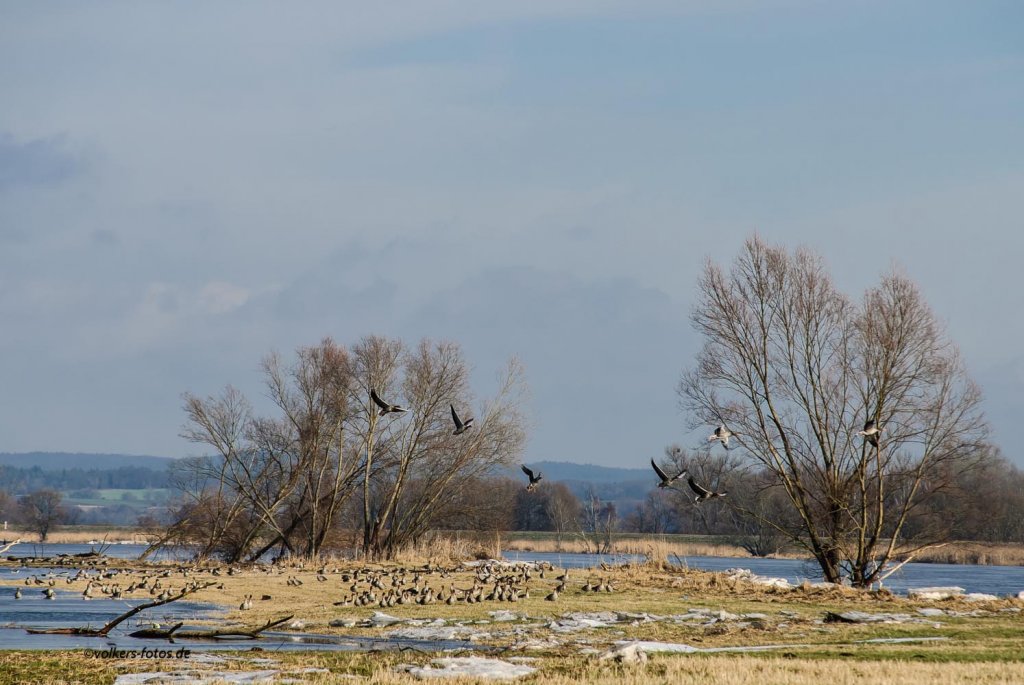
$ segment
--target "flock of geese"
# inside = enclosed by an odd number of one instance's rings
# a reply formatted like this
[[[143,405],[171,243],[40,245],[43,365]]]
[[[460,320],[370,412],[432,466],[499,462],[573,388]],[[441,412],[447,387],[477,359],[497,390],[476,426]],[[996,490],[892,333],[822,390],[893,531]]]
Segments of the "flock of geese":
[[[530,598],[530,583],[544,580],[555,568],[545,561],[533,567],[526,565],[509,566],[491,562],[473,569],[470,587],[457,587],[455,576],[467,570],[459,567],[448,568],[429,564],[420,567],[385,569],[363,567],[354,569],[328,568],[326,564],[316,570],[316,582],[325,583],[336,573],[345,591],[340,600],[332,602],[334,606],[374,607],[385,608],[406,604],[444,604],[492,602],[515,602]],[[208,569],[181,566],[160,571],[119,569],[106,570],[94,575],[80,569],[76,575],[36,575],[27,577],[24,582],[26,586],[43,586],[42,593],[47,599],[56,599],[55,584],[62,579],[68,584],[81,580],[88,581],[81,598],[87,600],[96,598],[123,599],[145,592],[159,600],[165,600],[180,593],[170,585],[179,574],[184,582],[182,589],[211,587],[223,591],[224,583],[199,585],[199,575],[232,576],[241,573],[233,567]],[[583,592],[614,592],[615,588],[606,577],[587,576],[579,590]],[[566,570],[554,578],[555,584],[543,599],[556,602],[560,594],[566,592],[570,572]],[[275,566],[254,565],[251,570],[274,576],[281,576],[285,571]],[[253,595],[246,594],[238,609],[246,612],[254,607]],[[286,586],[297,587],[305,584],[293,573],[287,573]],[[22,599],[22,588],[17,587],[14,599]],[[273,595],[262,594],[261,601],[273,600]],[[610,568],[602,563],[601,568],[607,572]]]
[[[719,492],[708,489],[695,482],[693,476],[689,476],[685,468],[679,473],[670,477],[652,458],[650,463],[660,480],[658,488],[672,487],[673,483],[686,475],[689,488],[696,494],[695,501],[698,504],[709,499],[726,496],[726,491]],[[883,430],[876,425],[875,420],[869,419],[864,425],[863,429],[856,434],[862,436],[876,450],[879,446],[879,435]],[[729,450],[729,438],[737,434],[728,429],[723,425],[719,425],[708,438],[709,442],[720,441],[725,449]]]
[[[405,413],[410,411],[410,409],[399,405],[389,403],[380,398],[375,389],[371,387],[370,394],[371,399],[379,409],[378,416],[384,416],[390,413]],[[460,418],[453,404],[450,403],[450,410],[454,425],[453,435],[460,435],[471,429],[475,418],[470,417],[464,420]]]
[[[126,599],[144,591],[157,600],[164,601],[184,590],[198,589],[199,583],[193,576],[200,571],[183,567],[178,569],[186,580],[178,591],[169,584],[165,585],[164,580],[173,577],[173,570],[138,572],[139,577],[134,579],[132,571],[117,569],[105,570],[94,576],[90,576],[84,569],[80,569],[75,576],[68,575],[62,578],[68,585],[80,580],[86,580],[86,586],[81,596],[85,600],[104,598],[115,600]],[[60,577],[51,573],[44,576],[35,575],[26,577],[23,584],[27,586],[44,586],[40,593],[47,599],[52,600],[56,599],[55,585]],[[17,587],[14,594],[14,599],[18,600],[23,598],[22,588]],[[219,569],[215,569],[212,575],[220,575]],[[215,586],[223,591],[223,582]]]
[[[727,496],[727,492],[710,490],[697,483],[685,468],[678,474],[670,476],[652,459],[651,464],[660,480],[658,488],[671,488],[674,482],[687,475],[687,484],[695,494],[695,503],[699,504],[707,500]],[[369,395],[379,410],[378,417],[391,413],[405,413],[411,409],[385,402],[372,387]],[[863,436],[870,445],[877,449],[879,445],[879,435],[882,429],[877,426],[875,420],[869,419],[857,434]],[[708,442],[719,442],[728,451],[730,438],[737,434],[729,430],[724,424],[720,424],[708,438]],[[453,435],[459,435],[471,429],[474,419],[471,417],[463,421],[457,413],[454,404],[450,404],[451,415],[454,423]],[[543,478],[541,472],[536,473],[525,465],[521,465],[521,469],[528,478],[527,492],[534,490]]]

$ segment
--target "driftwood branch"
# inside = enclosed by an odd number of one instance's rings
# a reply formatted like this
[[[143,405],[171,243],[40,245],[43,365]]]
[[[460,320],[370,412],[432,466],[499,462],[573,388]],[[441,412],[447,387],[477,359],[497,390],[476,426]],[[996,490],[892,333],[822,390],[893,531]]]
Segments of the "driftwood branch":
[[[157,628],[143,629],[129,634],[130,637],[148,639],[171,639],[174,633],[182,627],[185,623],[178,623],[166,630]]]
[[[236,639],[258,639],[260,633],[284,623],[292,619],[294,615],[290,615],[279,619],[272,620],[257,628],[236,628],[203,630],[179,631],[182,624],[178,624],[167,630],[151,629],[145,629],[131,633],[130,637],[149,639],[167,639],[178,638],[199,640]]]
[[[173,602],[198,591],[212,586],[217,583],[210,582],[203,585],[199,585],[184,589],[178,594],[163,600],[158,600],[137,606],[114,619],[101,628],[97,629],[79,627],[75,628],[26,629],[29,634],[64,634],[105,637],[112,629],[127,619],[145,610]]]
[[[21,539],[19,538],[7,544],[0,548],[0,555],[6,552],[12,547],[20,543]]]

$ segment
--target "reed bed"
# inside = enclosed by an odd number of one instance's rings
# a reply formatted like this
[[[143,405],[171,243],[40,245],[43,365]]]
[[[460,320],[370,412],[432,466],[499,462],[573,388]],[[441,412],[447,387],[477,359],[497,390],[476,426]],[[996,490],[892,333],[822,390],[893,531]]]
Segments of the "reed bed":
[[[667,560],[673,555],[681,557],[694,556],[750,557],[750,553],[738,546],[723,543],[671,542],[656,538],[629,538],[613,540],[606,554],[628,554],[643,555],[656,560]],[[591,541],[574,538],[566,538],[561,541],[550,539],[523,539],[511,534],[502,547],[508,551],[520,551],[544,553],[595,553],[599,551]]]
[[[99,544],[108,543],[130,542],[134,544],[148,544],[153,540],[153,536],[137,529],[131,528],[87,527],[70,527],[50,531],[45,544],[88,544],[94,542]],[[19,539],[24,543],[39,544],[39,534],[30,531],[13,528],[4,531],[0,531],[0,540],[13,541]]]
[[[914,558],[914,562],[976,565],[1015,566],[1024,566],[1024,545],[1016,544],[998,543],[959,542],[948,546],[932,550],[928,550]]]

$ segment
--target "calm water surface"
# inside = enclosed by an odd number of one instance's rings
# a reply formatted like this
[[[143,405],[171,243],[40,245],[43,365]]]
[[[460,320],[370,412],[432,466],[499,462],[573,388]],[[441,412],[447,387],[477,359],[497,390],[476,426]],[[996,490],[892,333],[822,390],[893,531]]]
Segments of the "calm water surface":
[[[909,588],[940,586],[959,586],[966,591],[996,595],[1015,594],[1024,589],[1024,566],[993,566],[909,563],[885,581],[884,586],[895,592],[902,593]],[[722,571],[739,568],[748,569],[759,575],[784,578],[794,584],[807,580],[815,582],[823,579],[815,563],[807,560],[695,556],[679,557],[690,568],[712,571]],[[603,563],[611,564],[644,561],[641,555],[602,555],[514,552],[504,552],[505,559],[525,561],[546,561],[561,567],[593,567]]]

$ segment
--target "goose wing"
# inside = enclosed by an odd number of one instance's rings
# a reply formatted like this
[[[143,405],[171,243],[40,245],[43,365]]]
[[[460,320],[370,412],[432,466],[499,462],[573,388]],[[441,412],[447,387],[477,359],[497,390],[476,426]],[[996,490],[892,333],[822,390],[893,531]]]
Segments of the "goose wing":
[[[456,429],[461,429],[464,425],[454,408],[453,404],[450,404],[451,413]]]
[[[688,483],[691,489],[699,496],[704,497],[710,494],[708,490],[697,484],[691,475],[688,479]]]
[[[534,479],[534,475],[533,471],[524,465],[521,465],[521,467],[522,471],[526,474],[531,481]]]
[[[371,388],[370,393],[371,398],[374,403],[380,408],[385,410],[390,409],[390,405],[382,400],[376,392],[375,389]]]
[[[667,475],[658,465],[652,457],[651,464],[654,470],[660,479],[664,482],[670,481]]]

